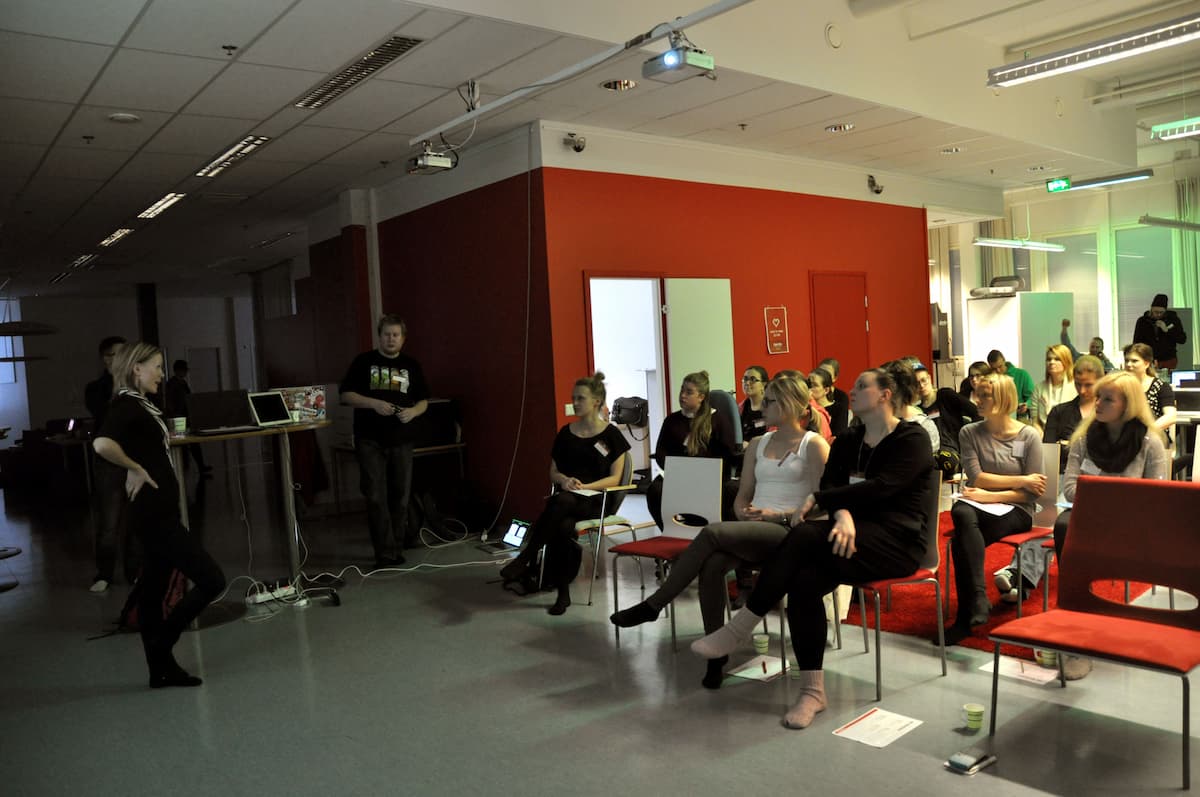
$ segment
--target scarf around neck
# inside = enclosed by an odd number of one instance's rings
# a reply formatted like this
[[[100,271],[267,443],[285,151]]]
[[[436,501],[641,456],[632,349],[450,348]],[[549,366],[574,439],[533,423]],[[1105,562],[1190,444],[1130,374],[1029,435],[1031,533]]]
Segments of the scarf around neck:
[[[128,388],[122,388],[117,391],[117,396],[128,396],[137,400],[141,405],[151,416],[160,428],[164,447],[167,452],[169,459],[170,454],[169,433],[162,418],[162,411],[151,402],[141,393],[135,390]]]
[[[1122,473],[1136,457],[1140,451],[1148,428],[1137,418],[1126,423],[1115,441],[1111,440],[1104,424],[1094,422],[1089,426],[1086,437],[1087,455],[1104,473]]]

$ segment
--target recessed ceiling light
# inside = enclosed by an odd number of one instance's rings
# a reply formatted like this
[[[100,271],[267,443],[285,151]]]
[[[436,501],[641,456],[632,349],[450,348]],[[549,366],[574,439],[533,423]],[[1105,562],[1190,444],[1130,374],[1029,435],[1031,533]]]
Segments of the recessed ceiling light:
[[[627,91],[636,87],[636,81],[629,79],[617,79],[602,82],[599,87],[616,92]]]
[[[98,244],[101,247],[108,247],[115,244],[133,232],[133,228],[120,228],[107,237]]]
[[[306,109],[316,109],[328,104],[357,84],[403,55],[425,40],[403,36],[391,36],[387,40],[363,54],[330,78],[315,87],[293,103],[295,107]]]
[[[252,135],[245,138],[222,153],[196,173],[196,177],[215,177],[223,171],[249,155],[269,141],[271,137],[256,135]]]
[[[825,126],[825,130],[830,133],[837,133],[848,132],[854,129],[855,125],[852,123],[836,123]]]
[[[69,267],[71,269],[76,269],[84,267],[96,259],[97,255],[93,254],[88,254],[84,255],[81,255],[72,262]]]
[[[945,147],[940,150],[942,155],[951,155],[960,153],[964,150],[962,148],[955,146],[948,146],[950,147]]]
[[[168,193],[139,214],[137,218],[153,218],[159,215],[187,195],[183,193]]]
[[[122,112],[115,112],[108,115],[107,119],[112,122],[120,124],[129,124],[136,123],[141,121],[141,117],[134,113]]]

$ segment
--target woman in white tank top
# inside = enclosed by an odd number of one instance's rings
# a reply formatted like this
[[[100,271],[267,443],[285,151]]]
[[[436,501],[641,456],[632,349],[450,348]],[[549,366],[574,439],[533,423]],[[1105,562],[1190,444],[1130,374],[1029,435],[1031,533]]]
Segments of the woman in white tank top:
[[[787,371],[773,378],[764,392],[763,411],[767,426],[777,428],[750,442],[745,453],[738,494],[733,507],[738,520],[707,525],[673,565],[663,585],[643,602],[612,615],[609,620],[620,627],[631,627],[656,619],[663,608],[698,576],[701,610],[706,633],[721,628],[724,618],[727,573],[742,563],[758,564],[765,560],[786,536],[792,513],[818,488],[830,446],[816,431],[808,387],[802,374]],[[710,660],[702,685],[715,690],[720,687],[727,658]]]

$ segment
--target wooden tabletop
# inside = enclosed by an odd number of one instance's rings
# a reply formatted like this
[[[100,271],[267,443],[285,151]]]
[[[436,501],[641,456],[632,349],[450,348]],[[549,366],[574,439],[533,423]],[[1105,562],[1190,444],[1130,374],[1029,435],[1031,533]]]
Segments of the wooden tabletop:
[[[195,435],[186,433],[182,434],[171,433],[170,446],[178,446],[197,443],[232,440],[273,435],[318,429],[332,425],[332,420],[321,420],[319,421],[303,421],[298,423],[259,428],[258,429],[221,434]]]

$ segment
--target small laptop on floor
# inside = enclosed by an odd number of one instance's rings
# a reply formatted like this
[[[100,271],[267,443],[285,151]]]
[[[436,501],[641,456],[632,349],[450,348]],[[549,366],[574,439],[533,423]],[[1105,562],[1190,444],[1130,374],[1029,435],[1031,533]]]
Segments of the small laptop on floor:
[[[530,524],[521,520],[513,519],[506,533],[501,541],[482,543],[476,546],[480,550],[494,554],[501,554],[509,552],[514,552],[520,549]]]

